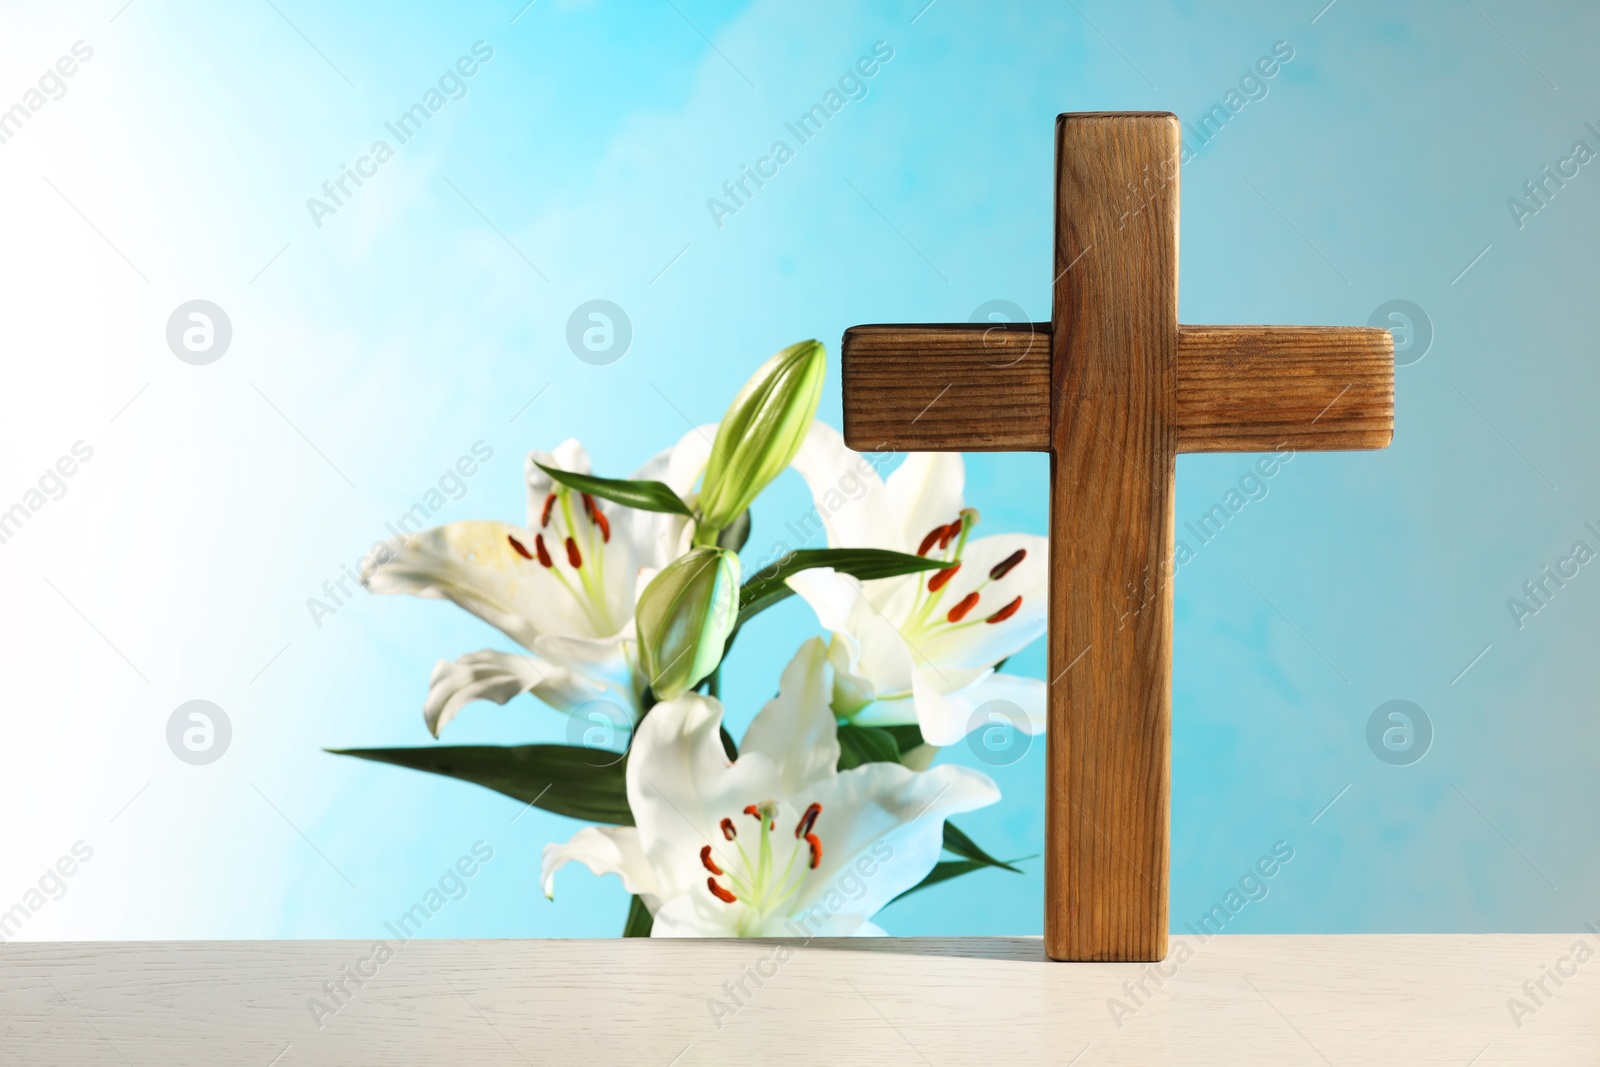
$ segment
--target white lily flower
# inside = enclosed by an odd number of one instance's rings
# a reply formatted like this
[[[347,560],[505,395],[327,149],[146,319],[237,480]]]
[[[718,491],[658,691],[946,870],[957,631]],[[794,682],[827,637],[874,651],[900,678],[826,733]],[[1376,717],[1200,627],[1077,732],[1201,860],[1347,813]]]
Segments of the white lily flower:
[[[597,874],[618,874],[627,890],[640,896],[654,916],[652,936],[882,936],[870,916],[928,875],[939,858],[945,817],[994,803],[1000,792],[987,775],[951,764],[919,772],[895,763],[875,762],[837,773],[837,724],[830,706],[833,673],[821,638],[808,639],[783,673],[780,690],[751,723],[737,761],[728,762],[719,737],[723,709],[716,699],[692,693],[654,707],[637,729],[627,766],[626,789],[636,827],[586,827],[565,844],[548,844],[543,853],[543,891],[552,897],[554,872],[575,859]]]
[[[789,578],[788,585],[811,605],[823,627],[833,632],[829,653],[836,670],[833,711],[861,725],[918,724],[928,745],[955,744],[973,728],[976,711],[992,701],[1005,701],[1023,714],[1007,716],[1031,734],[1044,731],[1047,689],[1041,680],[994,672],[996,665],[1045,633],[1047,608],[1047,539],[1038,535],[1010,534],[970,538],[978,513],[963,506],[964,464],[958,453],[911,453],[886,480],[830,426],[815,421],[793,464],[809,484],[830,547],[882,548],[956,562],[957,567],[867,582],[826,568],[803,571]]]
[[[653,572],[688,550],[691,531],[686,517],[627,508],[556,484],[539,466],[590,474],[590,459],[579,442],[570,438],[553,452],[531,451],[524,467],[529,512],[526,526],[494,521],[460,521],[387,541],[363,562],[361,581],[372,592],[448,599],[497,627],[527,651],[514,653],[486,650],[436,664],[424,708],[425,720],[434,736],[470,701],[485,699],[501,704],[526,691],[559,711],[571,712],[590,700],[609,699],[636,720],[647,681],[639,671],[633,616],[637,595]],[[653,457],[632,477],[662,481],[686,499],[707,462],[716,426],[692,429],[672,448]]]

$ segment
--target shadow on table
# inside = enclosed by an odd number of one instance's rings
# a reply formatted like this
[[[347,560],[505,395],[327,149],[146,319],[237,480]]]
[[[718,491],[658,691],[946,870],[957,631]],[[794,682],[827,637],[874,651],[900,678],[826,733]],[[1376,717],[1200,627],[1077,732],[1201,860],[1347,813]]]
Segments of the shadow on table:
[[[914,956],[967,958],[1021,962],[1042,963],[1047,961],[1040,937],[909,938],[882,937],[874,938],[818,938],[801,942],[807,949],[857,953],[875,953]]]

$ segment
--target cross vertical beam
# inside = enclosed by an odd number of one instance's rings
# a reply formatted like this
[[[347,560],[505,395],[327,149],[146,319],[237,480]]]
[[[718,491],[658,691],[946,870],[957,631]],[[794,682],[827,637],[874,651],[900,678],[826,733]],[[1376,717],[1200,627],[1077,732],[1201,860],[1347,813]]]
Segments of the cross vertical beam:
[[[1052,329],[1050,668],[1045,947],[1052,959],[1125,961],[1162,959],[1166,951],[1170,769],[1171,547],[1173,542],[1178,332],[1177,295],[1179,125],[1170,114],[1070,114],[1057,119],[1056,283]]]

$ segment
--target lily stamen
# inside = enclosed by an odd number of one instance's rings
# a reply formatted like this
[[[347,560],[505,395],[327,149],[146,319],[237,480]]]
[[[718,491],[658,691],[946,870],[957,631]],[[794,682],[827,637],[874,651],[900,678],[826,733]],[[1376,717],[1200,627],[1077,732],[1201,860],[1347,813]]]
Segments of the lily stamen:
[[[591,494],[583,492],[582,497],[585,513],[593,527],[599,531],[603,542],[609,543],[611,533],[609,519]]]
[[[810,833],[816,821],[822,810],[822,805],[818,802],[812,802],[808,807],[797,824],[795,830],[795,837],[799,838]]]
[[[532,560],[534,557],[522,543],[513,535],[507,535],[507,539],[513,549],[525,559]]]
[[[980,593],[991,583],[1002,579],[1026,559],[1027,549],[1018,549],[990,568],[987,577],[946,614],[946,621],[952,625],[976,625],[980,620],[962,623],[978,602]],[[1020,610],[1023,597],[1017,596],[1003,607],[980,621],[991,624],[1000,623],[1010,618]],[[936,573],[929,578],[927,586],[930,593],[936,593],[948,583],[950,575],[961,567],[958,562],[955,567]],[[931,598],[918,617],[918,622],[923,621],[936,602],[936,598]]]
[[[1023,602],[1023,597],[1018,596],[1001,609],[988,616],[984,621],[988,624],[994,624],[1002,622],[1016,614]]]
[[[713,857],[714,845],[702,844],[699,855],[701,865],[715,876],[707,880],[708,891],[725,903],[744,902],[751,910],[750,918],[739,921],[757,929],[765,919],[793,898],[806,884],[807,871],[818,869],[824,848],[815,828],[823,809],[819,802],[811,802],[796,822],[794,837],[798,839],[785,861],[781,859],[782,845],[775,845],[773,837],[779,805],[777,801],[768,800],[745,806],[742,813],[758,821],[760,841],[754,857],[737,841],[738,858],[722,853],[720,865]],[[732,841],[737,836],[732,818],[723,817],[718,824],[725,838]],[[720,876],[733,887],[731,891],[717,881]]]
[[[930,592],[936,592],[943,588],[956,574],[962,568],[959,562],[952,567],[934,572],[928,579],[927,587]]]
[[[961,566],[962,555],[971,530],[980,519],[976,509],[963,507],[954,521],[934,528],[924,539],[918,554],[925,555],[936,543],[941,552],[947,552],[946,560],[953,562],[955,566],[932,572],[920,586],[912,609],[910,622],[913,629],[920,629],[929,619],[942,597],[942,590],[950,583]]]
[[[950,609],[946,616],[948,622],[953,624],[961,621],[979,603],[980,595],[976,592],[970,592],[963,599]]]
[[[994,580],[1000,580],[1026,558],[1026,550],[1019,548],[994,566],[989,573],[989,579]]]

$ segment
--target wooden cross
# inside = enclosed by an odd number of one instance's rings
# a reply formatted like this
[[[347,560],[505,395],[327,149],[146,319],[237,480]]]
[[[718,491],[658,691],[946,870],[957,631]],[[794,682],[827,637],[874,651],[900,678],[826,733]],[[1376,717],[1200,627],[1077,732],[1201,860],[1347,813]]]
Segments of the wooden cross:
[[[846,332],[841,349],[845,438],[857,450],[1051,452],[1049,695],[1045,948],[1057,960],[1154,961],[1166,956],[1170,767],[1170,689],[1175,457],[1178,452],[1375,449],[1391,442],[1393,425],[1393,340],[1377,328],[1179,325],[1177,316],[1180,125],[1171,113],[1077,113],[1058,116],[1053,306],[1051,323],[856,326]]]

